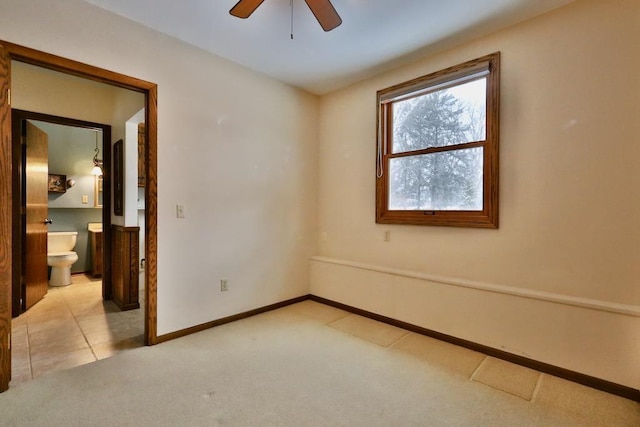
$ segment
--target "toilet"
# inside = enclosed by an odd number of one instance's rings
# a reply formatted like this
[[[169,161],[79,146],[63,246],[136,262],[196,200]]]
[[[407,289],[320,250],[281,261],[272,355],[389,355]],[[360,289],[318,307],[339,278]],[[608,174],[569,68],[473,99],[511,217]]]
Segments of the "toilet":
[[[78,233],[74,231],[72,232],[47,232],[47,264],[51,267],[51,274],[49,282],[50,286],[66,286],[71,284],[71,265],[78,260],[78,255],[73,250],[76,244],[77,237]]]

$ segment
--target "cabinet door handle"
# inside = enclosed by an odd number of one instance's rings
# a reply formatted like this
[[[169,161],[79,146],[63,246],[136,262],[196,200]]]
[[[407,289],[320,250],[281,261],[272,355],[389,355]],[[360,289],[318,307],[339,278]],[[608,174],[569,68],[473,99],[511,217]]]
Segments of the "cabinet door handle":
[[[48,225],[53,223],[53,221],[54,220],[50,219],[47,218],[43,220],[43,224]]]

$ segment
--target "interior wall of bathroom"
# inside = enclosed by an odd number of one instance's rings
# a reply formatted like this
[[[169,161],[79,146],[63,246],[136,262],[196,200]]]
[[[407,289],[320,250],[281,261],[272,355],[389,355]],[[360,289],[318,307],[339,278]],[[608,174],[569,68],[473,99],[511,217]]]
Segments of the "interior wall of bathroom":
[[[638,136],[640,132],[640,55],[636,54],[640,31],[640,2],[633,0],[580,0],[544,15],[322,97],[320,110],[319,255],[312,262],[311,290],[313,294],[447,334],[635,388],[640,388],[640,216],[640,199],[637,189],[640,177]],[[500,181],[500,228],[495,230],[399,225],[378,225],[375,219],[376,91],[500,50],[501,54]],[[390,241],[384,241],[384,232],[390,231]]]
[[[125,191],[124,212],[125,226],[138,226],[140,230],[139,233],[139,252],[138,256],[139,270],[139,295],[144,295],[145,283],[145,268],[146,264],[145,253],[145,196],[144,187],[138,187],[138,164],[139,160],[138,143],[138,127],[140,123],[145,123],[145,110],[143,108],[126,121],[124,142],[125,146]]]
[[[87,129],[38,121],[30,121],[48,135],[48,159],[49,173],[65,175],[67,180],[75,180],[75,185],[69,188],[63,193],[48,192],[48,217],[54,221],[48,227],[49,231],[78,231],[77,241],[74,250],[78,255],[78,260],[71,267],[71,273],[77,273],[91,271],[89,241],[87,227],[87,222],[102,222],[102,208],[95,206],[95,177],[89,173],[93,167],[92,159],[95,152],[96,140],[98,136],[97,146],[101,149],[102,133]]]
[[[114,123],[124,123],[124,126],[118,129],[118,134],[114,136],[113,141],[123,140],[124,151],[123,156],[124,165],[123,170],[124,183],[123,194],[123,215],[117,216],[112,212],[112,223],[126,227],[138,225],[137,204],[138,190],[138,139],[137,124],[145,122],[144,98],[141,94],[131,91],[118,91],[115,95]],[[139,106],[137,110],[132,110],[130,106]]]
[[[138,212],[139,208],[138,165],[139,158],[138,147],[138,125],[145,122],[145,110],[143,108],[134,115],[126,120],[125,126],[124,149],[124,161],[125,165],[124,172],[125,180],[124,203],[124,226],[139,226]]]
[[[53,208],[84,208],[95,209],[95,177],[90,173],[93,167],[93,158],[96,146],[102,151],[102,133],[88,129],[31,120],[31,122],[48,135],[48,160],[49,174],[58,174],[66,176],[67,181],[71,180],[75,181],[75,185],[66,189],[64,193],[48,192],[48,207]],[[82,200],[86,196],[86,202]]]
[[[9,41],[156,83],[158,87],[158,330],[160,335],[307,294],[309,287],[309,258],[315,253],[317,216],[317,97],[208,53],[80,0],[60,0],[44,7],[38,0],[5,0],[0,18],[0,38]],[[176,219],[176,203],[185,205],[185,219]],[[221,278],[228,279],[229,291],[220,292]],[[72,103],[66,96],[56,98],[56,104]]]

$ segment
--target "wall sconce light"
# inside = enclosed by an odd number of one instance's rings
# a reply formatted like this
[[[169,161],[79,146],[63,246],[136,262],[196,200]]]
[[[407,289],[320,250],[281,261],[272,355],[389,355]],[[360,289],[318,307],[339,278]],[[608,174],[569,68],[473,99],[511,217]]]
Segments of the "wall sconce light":
[[[98,158],[99,153],[98,142],[98,132],[97,130],[95,135],[96,137],[95,154],[93,158],[93,162],[94,166],[92,170],[91,171],[91,175],[100,176],[104,175],[103,174],[103,161],[99,159]]]
[[[68,179],[66,182],[67,186],[67,188],[72,188],[74,185],[75,187],[76,181],[72,179]]]

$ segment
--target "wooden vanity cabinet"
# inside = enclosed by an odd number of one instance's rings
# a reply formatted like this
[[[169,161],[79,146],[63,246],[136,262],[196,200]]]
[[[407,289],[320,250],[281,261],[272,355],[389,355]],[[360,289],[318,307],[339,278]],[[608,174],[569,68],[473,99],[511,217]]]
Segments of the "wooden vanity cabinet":
[[[113,285],[112,290],[112,299],[122,311],[136,309],[140,307],[139,300],[139,227],[124,227],[116,225],[112,225],[112,258],[111,265],[112,281]]]

